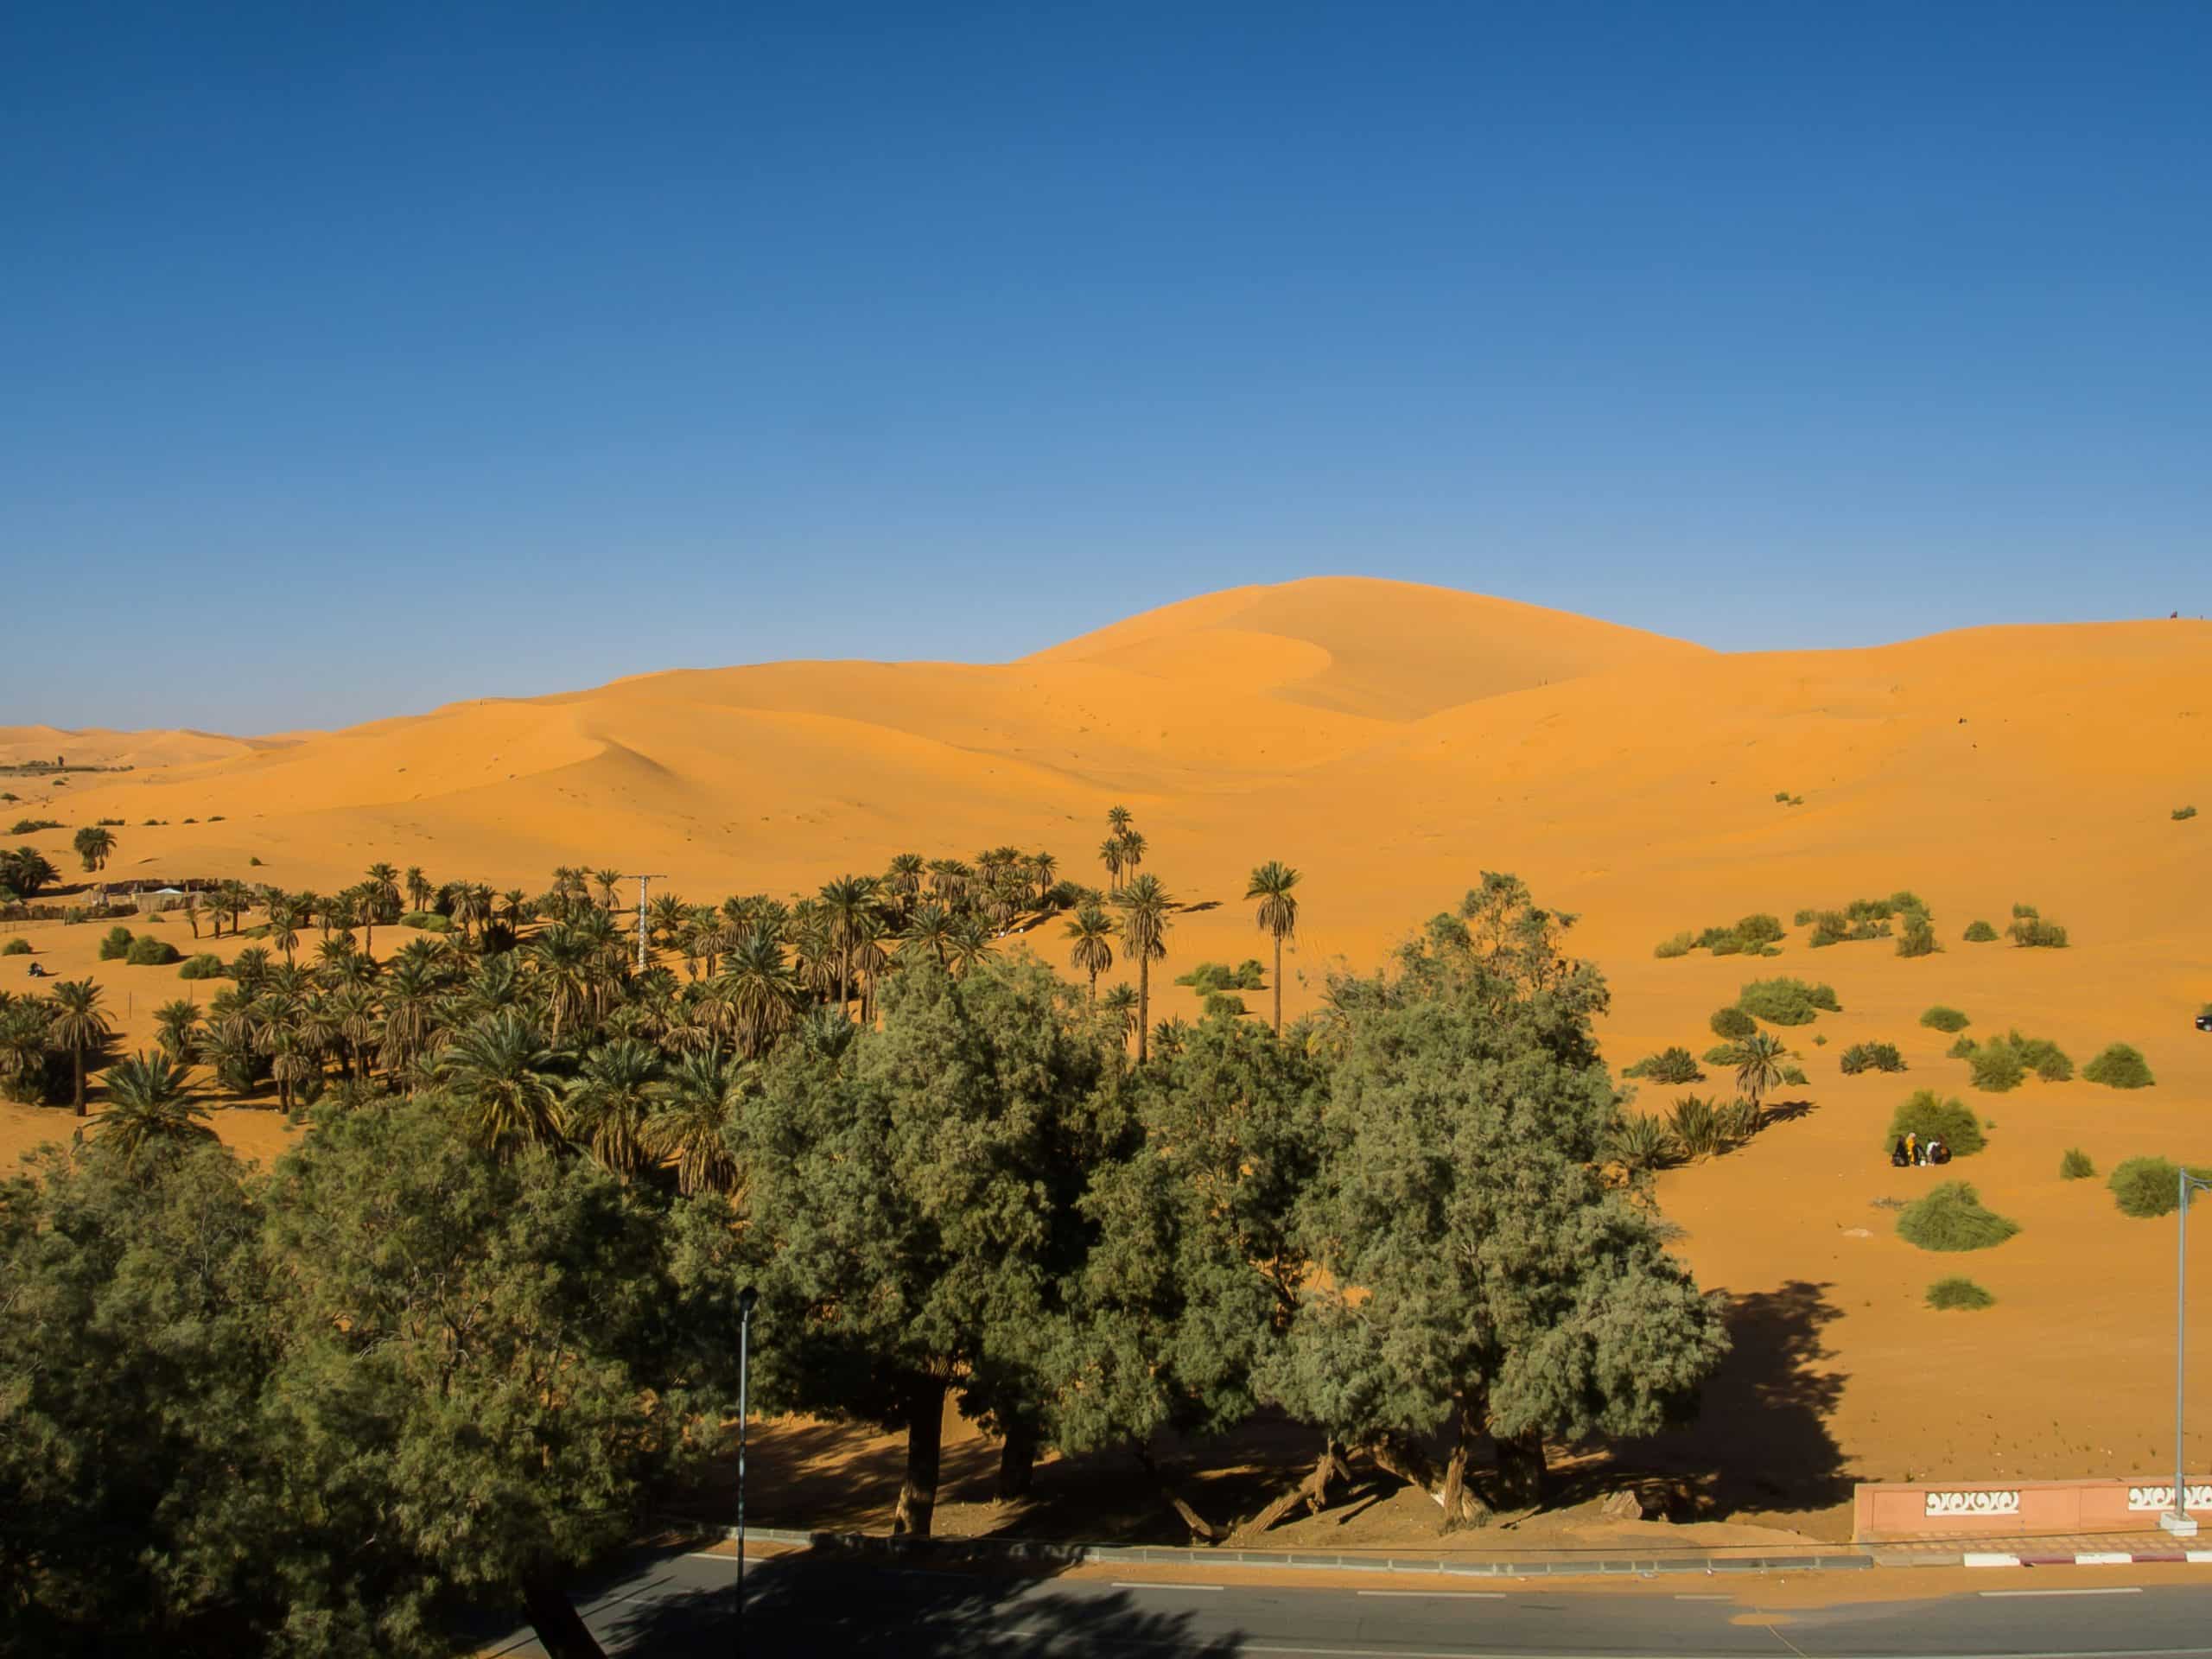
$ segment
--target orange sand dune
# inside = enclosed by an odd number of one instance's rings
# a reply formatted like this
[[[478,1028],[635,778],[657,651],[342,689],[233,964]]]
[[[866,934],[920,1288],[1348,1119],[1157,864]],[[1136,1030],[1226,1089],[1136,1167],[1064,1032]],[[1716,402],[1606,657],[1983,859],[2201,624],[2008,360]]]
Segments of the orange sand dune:
[[[2212,626],[2184,621],[1973,630],[1872,650],[1729,655],[1535,607],[1405,584],[1333,579],[1237,590],[1166,607],[1011,664],[798,663],[657,675],[537,700],[471,702],[263,750],[16,791],[72,826],[106,815],[127,827],[109,873],[222,874],[329,890],[376,860],[537,890],[555,863],[659,871],[687,898],[803,891],[909,849],[936,856],[1006,842],[1054,851],[1065,874],[1096,880],[1105,807],[1128,804],[1151,843],[1145,867],[1196,910],[1177,916],[1155,1013],[1196,1013],[1188,992],[1163,982],[1194,963],[1266,954],[1242,893],[1252,865],[1279,857],[1305,872],[1286,1001],[1297,1011],[1332,957],[1363,967],[1489,869],[1512,869],[1582,919],[1574,937],[1614,982],[1607,1050],[1618,1065],[1670,1042],[1704,1050],[1708,1014],[1755,974],[1796,973],[1833,982],[1846,1011],[1785,1034],[1810,1076],[1811,1113],[1729,1158],[1665,1176],[1660,1195],[1701,1276],[1805,1326],[1799,1369],[1840,1379],[1822,1420],[1836,1469],[1862,1475],[2126,1472],[2157,1467],[2170,1414],[2171,1227],[2120,1217],[2101,1183],[2058,1181],[2059,1152],[2081,1144],[2103,1168],[2138,1151],[2212,1160],[2212,1039],[2189,1028],[2212,989]],[[2081,1063],[2115,1039],[2145,1052],[2159,1086],[2124,1095],[2080,1081],[1969,1098],[1996,1122],[1989,1151],[1954,1168],[2024,1230],[2003,1248],[1962,1259],[1928,1256],[1898,1241],[1876,1201],[1926,1184],[1877,1155],[1890,1108],[1916,1085],[1963,1092],[1966,1071],[1916,1019],[1934,1001],[2057,1040]],[[1881,941],[1810,951],[1799,929],[1776,960],[1652,957],[1657,938],[1763,910],[1780,915],[1904,887],[1931,903],[1944,952],[1906,961]],[[2064,952],[1962,943],[1969,919],[2005,924],[2023,899],[2072,929]],[[1920,1305],[1928,1282],[1967,1271],[1999,1298],[1984,1314],[1936,1314]],[[1861,1038],[1899,1043],[1910,1071],[1843,1078],[1835,1056]],[[1745,1433],[1745,1447],[1793,1478],[1820,1437]],[[1729,1396],[1748,1406],[1776,1398],[1756,1377]],[[33,837],[65,862],[67,828]],[[1056,927],[1035,943],[1064,962]]]
[[[298,733],[253,738],[235,738],[188,728],[124,732],[99,728],[66,730],[48,726],[0,726],[0,766],[62,760],[72,766],[177,766],[226,759],[295,742],[315,734]]]

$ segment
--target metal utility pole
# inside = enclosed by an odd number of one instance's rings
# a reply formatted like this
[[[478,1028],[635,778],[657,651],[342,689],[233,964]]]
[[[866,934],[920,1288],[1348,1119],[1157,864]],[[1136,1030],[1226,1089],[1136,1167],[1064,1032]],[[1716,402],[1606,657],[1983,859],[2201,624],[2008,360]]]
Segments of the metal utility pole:
[[[741,1659],[743,1645],[747,1419],[748,1415],[749,1325],[758,1294],[756,1287],[747,1285],[738,1295],[741,1317],[741,1414],[737,1476],[736,1579],[735,1592],[737,1616],[735,1652]]]
[[[640,976],[646,971],[648,962],[648,942],[647,903],[650,880],[666,878],[664,874],[657,874],[638,875],[639,896],[637,912],[637,971]]]
[[[2185,1166],[2178,1170],[2176,1388],[2175,1411],[2175,1470],[2171,1509],[2159,1516],[2161,1527],[2177,1536],[2195,1536],[2199,1524],[2189,1516],[2184,1472],[2183,1429],[2186,1346],[2187,1220],[2194,1190],[2212,1192],[2212,1182],[2195,1178]]]

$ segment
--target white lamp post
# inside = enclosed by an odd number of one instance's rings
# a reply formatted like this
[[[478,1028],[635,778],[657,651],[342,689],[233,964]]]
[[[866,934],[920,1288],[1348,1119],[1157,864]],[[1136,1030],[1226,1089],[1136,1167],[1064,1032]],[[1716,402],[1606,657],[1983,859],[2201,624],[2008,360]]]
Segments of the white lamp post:
[[[2199,1524],[2189,1516],[2184,1473],[2183,1429],[2186,1343],[2187,1220],[2194,1190],[2212,1191],[2212,1182],[2196,1178],[2185,1166],[2177,1172],[2177,1262],[2175,1433],[2175,1468],[2171,1509],[2159,1516],[2160,1526],[2177,1536],[2195,1536]]]

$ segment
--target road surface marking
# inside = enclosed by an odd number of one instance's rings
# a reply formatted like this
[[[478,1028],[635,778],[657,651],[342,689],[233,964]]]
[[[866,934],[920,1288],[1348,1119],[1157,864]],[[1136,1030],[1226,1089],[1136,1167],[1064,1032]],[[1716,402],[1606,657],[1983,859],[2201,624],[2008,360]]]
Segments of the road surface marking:
[[[1462,1592],[1411,1590],[1383,1590],[1363,1589],[1356,1592],[1362,1597],[1471,1599],[1505,1599],[1506,1592]]]
[[[1733,1594],[1725,1593],[1677,1593],[1672,1598],[1678,1600],[1694,1602],[1716,1602],[1731,1601],[1734,1599]]]
[[[1216,1584],[1192,1584],[1171,1581],[1113,1581],[1113,1588],[1137,1590],[1164,1590],[1200,1592],[1221,1592],[1225,1591],[1226,1586]]]
[[[1983,1591],[1979,1592],[1981,1597],[1993,1599],[2102,1595],[2126,1595],[2140,1593],[2140,1586],[2086,1586],[2075,1588],[2003,1590]]]

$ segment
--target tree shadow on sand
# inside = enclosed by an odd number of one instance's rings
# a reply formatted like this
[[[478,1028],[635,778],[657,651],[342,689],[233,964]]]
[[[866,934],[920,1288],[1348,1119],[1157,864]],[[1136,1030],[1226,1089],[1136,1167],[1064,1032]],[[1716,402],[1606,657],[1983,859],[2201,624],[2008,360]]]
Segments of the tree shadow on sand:
[[[1007,1659],[1047,1653],[1059,1659],[1126,1659],[1129,1655],[1171,1652],[1211,1659],[1233,1659],[1244,1644],[1235,1632],[1208,1637],[1195,1629],[1195,1613],[1145,1610],[1127,1592],[1082,1595],[1038,1592],[1038,1578],[919,1572],[893,1573],[841,1557],[810,1553],[776,1558],[749,1573],[742,1649],[747,1659],[805,1655],[898,1655],[902,1659]],[[654,1659],[721,1659],[732,1651],[735,1630],[731,1589],[716,1586],[642,1602],[604,1632],[610,1652],[654,1656]]]
[[[1840,1313],[1827,1296],[1827,1284],[1793,1280],[1774,1290],[1735,1298],[1727,1317],[1732,1351],[1704,1387],[1695,1422],[1647,1439],[1622,1442],[1607,1465],[1575,1473],[1580,1497],[1652,1479],[1676,1519],[1711,1519],[1745,1510],[1825,1509],[1851,1497],[1841,1452],[1828,1427],[1847,1379],[1824,1365],[1833,1357],[1821,1332]]]

